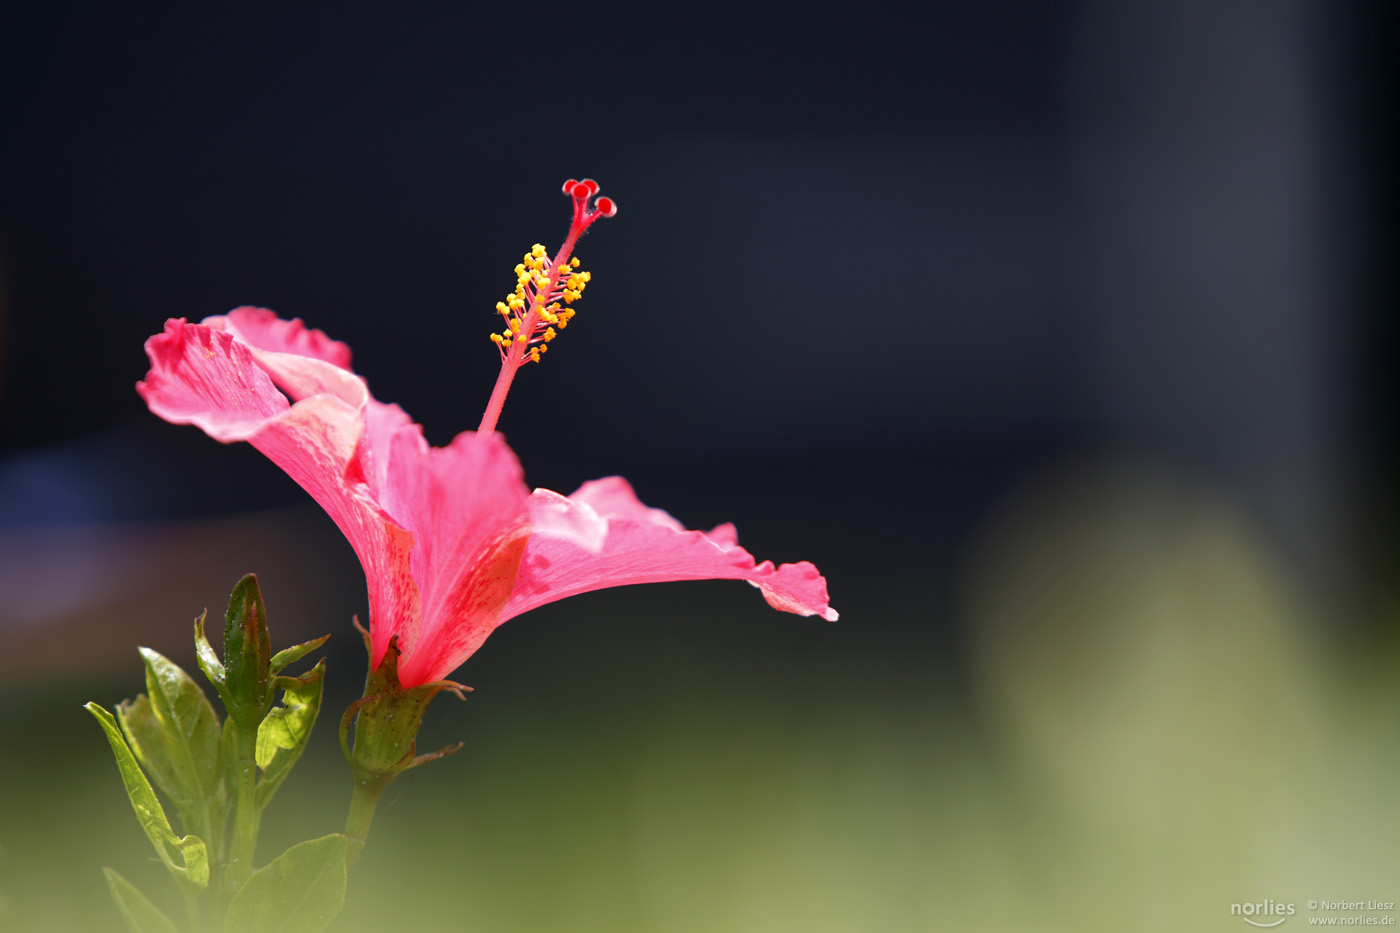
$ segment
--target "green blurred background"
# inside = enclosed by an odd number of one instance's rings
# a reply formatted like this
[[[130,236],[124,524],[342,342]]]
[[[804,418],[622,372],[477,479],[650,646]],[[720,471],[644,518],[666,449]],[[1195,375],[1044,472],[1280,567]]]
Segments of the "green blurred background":
[[[365,675],[351,616],[366,613],[362,572],[330,521],[258,453],[155,420],[129,388],[146,370],[139,346],[166,319],[262,303],[347,340],[378,398],[402,403],[439,445],[476,422],[495,376],[491,310],[520,251],[563,234],[562,178],[594,175],[622,209],[579,248],[595,280],[558,352],[519,379],[500,423],[534,484],[565,491],[614,472],[692,528],[732,521],[759,559],[814,561],[828,577],[838,624],[777,614],[740,583],[688,583],[587,594],[510,621],[456,675],[477,691],[430,710],[422,747],[465,741],[462,753],[401,778],[385,797],[337,930],[422,926],[484,931],[1241,930],[1233,904],[1295,903],[1284,930],[1330,916],[1308,900],[1400,901],[1396,457],[1391,188],[1390,5],[1360,2],[1005,2],[800,14],[756,4],[636,10],[432,6],[405,11],[189,9],[164,14],[23,4],[0,42],[0,748],[0,930],[118,930],[99,868],[112,866],[180,913],[124,797],[110,753],[82,703],[112,704],[142,689],[139,643],[193,668],[189,621],[256,570],[280,645],[331,632],[327,702],[310,750],[265,817],[260,859],[342,825],[351,785],[333,730]],[[519,42],[522,14],[552,25]]]

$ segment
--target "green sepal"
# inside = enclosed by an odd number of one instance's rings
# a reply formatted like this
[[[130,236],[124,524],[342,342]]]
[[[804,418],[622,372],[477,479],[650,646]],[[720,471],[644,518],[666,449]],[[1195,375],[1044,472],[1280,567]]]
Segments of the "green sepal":
[[[114,870],[104,867],[103,871],[111,894],[130,933],[179,933],[176,925],[138,889]]]
[[[320,708],[324,684],[325,662],[323,658],[311,671],[299,678],[278,677],[275,682],[282,691],[282,705],[274,707],[260,725],[257,736],[256,761],[262,773],[255,791],[255,804],[258,811],[265,808],[280,785],[305,749]]]
[[[270,670],[273,675],[279,675],[286,667],[309,654],[326,643],[330,637],[329,633],[328,635],[285,649],[275,654],[270,661]]]
[[[194,639],[198,665],[215,688],[227,709],[229,697],[226,682],[226,671],[215,650],[207,638],[206,631],[207,610],[194,620]]]
[[[340,833],[294,845],[263,868],[254,872],[232,897],[223,927],[224,933],[316,933],[331,923],[341,910],[345,896],[347,838]]]
[[[115,756],[125,789],[138,819],[161,860],[183,889],[199,891],[207,887],[209,875],[208,857],[204,841],[193,834],[182,837],[176,836],[159,801],[127,744],[112,714],[94,701],[84,706],[98,721],[104,731]],[[177,864],[171,850],[179,855],[181,864]]]
[[[265,608],[255,574],[246,574],[235,586],[231,594],[225,620],[223,661],[225,672],[226,704],[229,714],[243,727],[256,728],[271,707],[275,697],[270,668],[272,655]]]
[[[219,719],[203,691],[180,667],[153,650],[145,647],[139,649],[145,664],[149,709],[160,729],[164,764],[159,770],[167,773],[174,786],[166,787],[160,774],[151,773],[172,798],[182,815],[206,808],[219,787]]]
[[[391,640],[379,665],[368,676],[363,697],[351,704],[342,718],[339,734],[342,749],[357,781],[364,783],[394,776],[410,768],[454,752],[460,748],[460,743],[437,752],[415,757],[417,736],[429,703],[440,693],[447,690],[463,700],[471,688],[453,681],[439,681],[408,688],[402,686],[397,675],[397,663],[400,652],[395,635]],[[348,742],[348,730],[353,720],[355,729],[353,751]]]

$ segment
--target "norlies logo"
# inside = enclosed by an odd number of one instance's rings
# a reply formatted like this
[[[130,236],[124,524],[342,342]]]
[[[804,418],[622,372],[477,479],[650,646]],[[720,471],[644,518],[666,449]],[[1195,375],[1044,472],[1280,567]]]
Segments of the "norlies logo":
[[[1241,917],[1248,923],[1256,927],[1267,928],[1277,927],[1285,922],[1288,917],[1296,914],[1296,906],[1292,903],[1285,904],[1271,899],[1266,899],[1260,902],[1231,904],[1231,915]]]

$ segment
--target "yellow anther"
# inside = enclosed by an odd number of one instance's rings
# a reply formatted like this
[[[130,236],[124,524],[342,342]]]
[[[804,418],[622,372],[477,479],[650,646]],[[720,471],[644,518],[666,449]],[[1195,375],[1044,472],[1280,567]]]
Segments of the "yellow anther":
[[[564,306],[579,300],[592,275],[580,269],[581,259],[575,256],[555,267],[544,246],[536,243],[514,268],[517,282],[514,292],[494,306],[508,326],[500,332],[491,334],[491,340],[504,350],[520,343],[519,355],[527,361],[538,362],[548,346],[573,318],[576,312]],[[559,300],[543,303],[551,295]]]
[[[591,281],[591,273],[586,271],[579,273],[582,278],[582,280],[586,283]]]

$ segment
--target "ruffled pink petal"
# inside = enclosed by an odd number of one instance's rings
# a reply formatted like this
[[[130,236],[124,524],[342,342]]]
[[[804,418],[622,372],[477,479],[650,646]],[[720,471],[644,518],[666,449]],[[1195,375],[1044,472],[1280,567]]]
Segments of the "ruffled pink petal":
[[[677,531],[686,531],[685,526],[664,510],[647,506],[639,500],[629,482],[619,475],[584,482],[569,498],[572,502],[589,505],[600,517],[657,525]]]
[[[295,401],[323,392],[344,396],[363,410],[365,422],[353,470],[369,485],[372,497],[381,502],[386,498],[389,479],[388,465],[395,435],[404,430],[421,439],[421,430],[398,405],[382,403],[372,397],[362,379],[349,370],[350,348],[319,330],[306,328],[300,319],[282,320],[268,309],[241,306],[225,315],[206,318],[203,324],[233,334],[239,342],[247,345],[258,364],[271,376],[275,384]],[[335,369],[306,364],[308,358],[330,363]]]
[[[736,527],[731,523],[723,523],[705,534],[720,547],[726,549],[737,546],[738,540]]]
[[[629,584],[700,579],[746,579],[759,588],[773,608],[835,621],[839,615],[829,605],[825,580],[811,563],[785,564],[775,568],[771,562],[759,563],[737,543],[732,526],[719,526],[715,539],[699,531],[688,531],[665,512],[642,505],[624,479],[613,477],[588,483],[571,497],[537,488],[530,500],[532,531],[513,592],[499,621],[504,621],[543,604],[588,591]]]
[[[442,678],[466,659],[494,628],[510,594],[529,532],[528,490],[518,460],[500,435],[463,434],[445,449],[432,448],[402,409],[374,401],[361,378],[336,364],[335,342],[294,322],[270,321],[257,309],[242,309],[203,326],[173,321],[146,345],[153,367],[138,389],[154,413],[177,423],[194,423],[221,441],[248,440],[306,489],[342,529],[365,569],[369,591],[372,661],[377,665],[394,634],[399,636],[401,682],[408,687]],[[247,331],[263,346],[245,346],[240,335]],[[280,389],[300,400],[289,406]]]
[[[246,440],[286,472],[331,516],[353,547],[367,574],[372,625],[383,645],[397,628],[421,615],[419,591],[411,574],[410,555],[415,536],[380,509],[355,470],[369,394],[358,378],[320,359],[279,354],[281,365],[301,367],[292,376],[307,383],[318,382],[334,389],[289,405],[250,350],[229,333],[172,319],[163,331],[145,344],[152,368],[136,388],[153,412],[171,422],[197,425],[213,438],[225,442]]]
[[[308,331],[299,320],[287,322],[273,317],[269,320],[263,315],[272,315],[264,309],[240,308],[227,315],[206,318],[202,323],[212,329],[228,333],[248,349],[260,367],[270,375],[274,383],[295,402],[316,394],[328,393],[341,396],[358,407],[362,407],[370,400],[362,379],[338,364],[340,359],[349,360],[349,347],[329,339],[321,331]],[[249,332],[255,340],[246,339]]]
[[[331,339],[323,331],[306,327],[301,319],[283,320],[269,309],[246,306],[235,309],[224,315],[207,318],[201,323],[232,333],[238,340],[251,348],[319,359],[346,370],[351,369],[351,350],[347,344]]]
[[[198,325],[190,325],[183,319],[170,319],[163,333],[151,337],[144,345],[152,366],[145,380],[137,383],[136,389],[154,413],[172,423],[195,424],[212,437],[226,443],[244,439],[264,423],[290,408],[287,399],[277,390],[268,376],[253,360],[248,350],[235,342],[232,337]]]

